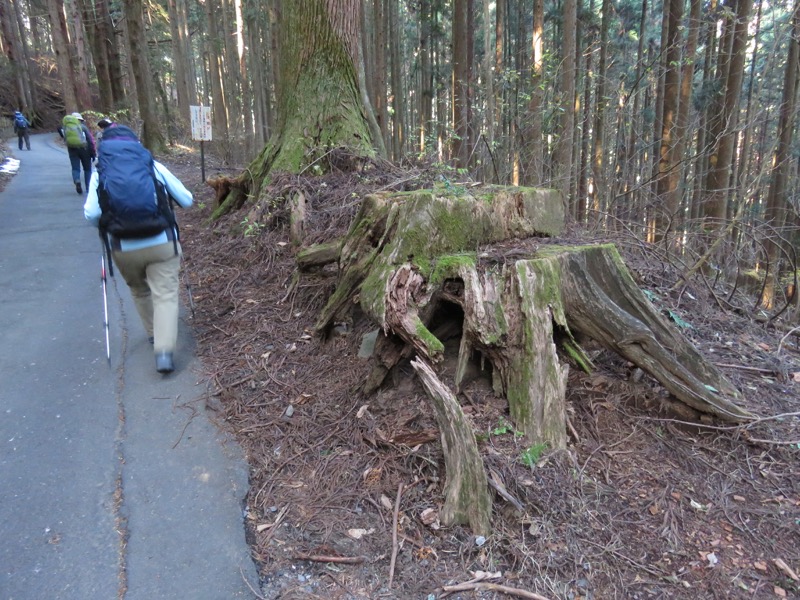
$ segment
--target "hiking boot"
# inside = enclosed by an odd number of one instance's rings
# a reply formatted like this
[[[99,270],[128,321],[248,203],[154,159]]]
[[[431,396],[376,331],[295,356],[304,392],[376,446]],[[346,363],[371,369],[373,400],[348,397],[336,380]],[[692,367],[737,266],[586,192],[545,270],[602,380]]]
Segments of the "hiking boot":
[[[82,187],[80,182],[75,182],[75,185],[76,191],[79,195],[80,194],[83,192]]]
[[[156,366],[156,370],[160,373],[166,374],[174,371],[173,354],[172,352],[158,352],[155,357]]]

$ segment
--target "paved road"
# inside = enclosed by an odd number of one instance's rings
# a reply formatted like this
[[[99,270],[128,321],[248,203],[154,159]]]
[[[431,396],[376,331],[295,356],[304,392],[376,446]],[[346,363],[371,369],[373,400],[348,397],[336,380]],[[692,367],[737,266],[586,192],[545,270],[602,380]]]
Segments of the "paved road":
[[[15,151],[21,169],[0,196],[0,519],[0,600],[223,600],[254,597],[245,579],[257,590],[257,578],[244,537],[242,507],[247,488],[247,469],[237,445],[211,422],[188,327],[182,321],[175,373],[164,377],[155,371],[152,352],[123,280],[108,280],[112,363],[107,365],[103,321],[99,237],[82,218],[83,197],[74,191],[65,150],[48,134],[32,136],[32,151]]]

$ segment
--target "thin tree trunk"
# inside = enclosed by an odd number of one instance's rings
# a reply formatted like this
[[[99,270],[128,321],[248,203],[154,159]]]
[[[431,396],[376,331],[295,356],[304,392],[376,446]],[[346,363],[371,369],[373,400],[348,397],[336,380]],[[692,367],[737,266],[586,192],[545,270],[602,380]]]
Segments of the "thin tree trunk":
[[[107,66],[112,102],[111,109],[119,109],[125,107],[128,103],[124,82],[121,56],[115,28],[109,11],[108,0],[95,0],[95,9],[97,13],[97,35],[104,46],[104,52],[107,59]]]
[[[595,218],[599,219],[607,202],[607,194],[605,166],[605,134],[607,74],[606,70],[608,51],[608,35],[611,17],[611,0],[602,0],[602,21],[600,35],[595,102],[595,107],[593,133],[592,172],[593,176],[593,192],[592,196]]]
[[[737,0],[735,18],[732,24],[733,30],[728,72],[725,83],[722,101],[719,135],[715,139],[716,146],[710,158],[710,168],[706,181],[707,198],[704,203],[704,216],[708,222],[707,227],[714,230],[721,230],[727,211],[727,203],[729,195],[728,185],[734,157],[733,155],[739,98],[741,90],[750,11],[752,0]]]
[[[68,36],[63,3],[62,0],[47,0],[48,15],[50,22],[53,47],[56,57],[56,62],[62,86],[65,113],[75,112],[79,109],[77,96],[75,88],[73,71],[68,48]]]
[[[172,40],[172,53],[175,77],[175,84],[179,114],[180,118],[184,123],[188,123],[190,118],[190,107],[193,103],[193,99],[190,94],[188,78],[190,74],[187,43],[184,37],[184,31],[181,25],[182,19],[179,15],[176,0],[167,0],[167,4]]]
[[[664,240],[677,214],[678,206],[671,203],[677,199],[673,192],[672,186],[677,184],[677,179],[670,175],[679,168],[675,155],[677,114],[680,95],[681,55],[681,30],[685,0],[670,0],[668,11],[663,17],[667,23],[667,44],[664,63],[664,82],[662,90],[663,96],[659,103],[662,108],[662,114],[658,170],[656,182],[656,195],[654,243]]]
[[[782,244],[778,241],[778,233],[782,230],[789,211],[789,206],[786,194],[789,173],[792,167],[791,161],[792,134],[794,129],[797,88],[797,72],[800,61],[800,1],[796,0],[793,11],[789,50],[786,66],[778,128],[778,143],[773,157],[772,182],[769,189],[765,215],[765,220],[771,231],[764,241],[770,273],[768,273],[760,303],[767,308],[772,308],[774,304],[776,289],[780,274],[779,259]]]
[[[83,24],[77,0],[65,0],[71,25],[70,47],[72,51],[72,55],[77,101],[82,110],[88,109],[93,106],[92,97],[89,85],[89,72],[87,64],[87,54]]]
[[[577,0],[564,0],[563,9],[563,31],[562,58],[560,76],[559,99],[559,105],[561,112],[555,150],[554,167],[555,171],[553,185],[562,192],[563,200],[569,208],[568,213],[575,217],[576,211],[575,199],[570,194],[574,162],[573,155],[573,137],[575,125],[574,103],[575,99],[576,45]]]
[[[130,58],[133,76],[136,83],[136,90],[140,116],[142,120],[142,144],[153,153],[161,153],[165,148],[165,142],[163,134],[159,125],[152,92],[151,71],[147,56],[147,42],[143,25],[144,21],[143,7],[141,0],[125,0],[124,4],[127,24],[129,45],[128,50]]]
[[[400,3],[389,2],[386,8],[387,15],[389,19],[389,31],[395,32],[389,39],[391,50],[391,87],[393,99],[392,131],[393,155],[395,160],[399,160],[403,155],[405,144],[405,92],[402,77],[402,37],[400,33]]]
[[[433,127],[433,76],[431,50],[432,46],[431,31],[432,17],[430,0],[422,0],[420,4],[420,100],[419,116],[420,122],[420,131],[419,150],[423,153],[429,150],[428,145],[432,138],[431,133],[436,130]]]
[[[544,0],[534,0],[533,10],[531,60],[531,94],[526,122],[528,127],[524,137],[525,158],[523,162],[523,184],[535,186],[542,185],[544,178],[544,142],[543,138],[544,80],[543,47],[544,13]]]

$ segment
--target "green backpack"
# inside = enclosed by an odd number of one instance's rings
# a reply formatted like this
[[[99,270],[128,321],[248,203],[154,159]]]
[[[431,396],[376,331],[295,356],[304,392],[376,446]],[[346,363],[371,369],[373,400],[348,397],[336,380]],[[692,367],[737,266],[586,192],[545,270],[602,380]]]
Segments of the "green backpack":
[[[78,118],[71,115],[68,115],[63,118],[63,130],[66,143],[68,147],[78,148],[81,147],[85,147],[87,143],[86,136],[81,122]]]

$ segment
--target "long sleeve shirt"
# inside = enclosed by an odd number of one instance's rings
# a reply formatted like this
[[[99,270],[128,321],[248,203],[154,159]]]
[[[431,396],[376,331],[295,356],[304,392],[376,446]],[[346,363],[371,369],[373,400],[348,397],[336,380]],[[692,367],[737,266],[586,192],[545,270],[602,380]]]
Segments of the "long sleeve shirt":
[[[167,167],[157,161],[154,161],[155,173],[157,179],[164,184],[168,193],[177,204],[184,208],[192,207],[193,197],[190,191],[184,186],[180,180],[171,173]],[[98,190],[99,176],[98,171],[93,171],[91,178],[84,207],[84,215],[87,221],[93,225],[98,227],[102,211],[99,204]],[[148,238],[126,239],[118,239],[119,250],[128,251],[140,249],[166,243],[174,238],[178,233],[165,231],[157,235]],[[156,202],[155,196],[152,201]]]

